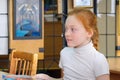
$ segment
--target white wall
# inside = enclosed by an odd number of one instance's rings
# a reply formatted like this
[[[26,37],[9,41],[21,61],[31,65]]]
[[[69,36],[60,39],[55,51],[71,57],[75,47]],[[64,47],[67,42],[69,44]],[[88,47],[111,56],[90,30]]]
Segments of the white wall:
[[[8,53],[8,16],[7,5],[7,1],[9,0],[0,0],[0,55],[7,55]]]

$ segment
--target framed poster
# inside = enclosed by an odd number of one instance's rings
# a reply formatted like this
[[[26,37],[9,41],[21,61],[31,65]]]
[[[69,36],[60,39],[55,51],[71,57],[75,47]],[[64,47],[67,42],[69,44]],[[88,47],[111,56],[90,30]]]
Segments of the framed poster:
[[[13,9],[14,13],[14,17],[13,15],[14,19],[14,23],[13,30],[14,28],[13,37],[15,39],[38,39],[42,38],[42,0],[14,0],[14,11]]]
[[[73,7],[93,7],[93,0],[73,0]]]
[[[44,13],[47,14],[52,14],[57,12],[57,0],[44,0]]]

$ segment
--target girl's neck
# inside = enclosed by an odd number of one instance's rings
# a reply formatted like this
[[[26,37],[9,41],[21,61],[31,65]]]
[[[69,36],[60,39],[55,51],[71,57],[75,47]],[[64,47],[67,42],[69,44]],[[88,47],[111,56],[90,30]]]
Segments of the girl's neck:
[[[91,41],[92,40],[87,40],[89,41],[85,41],[87,42],[82,45],[75,46],[74,48],[78,48],[86,45],[90,43]]]

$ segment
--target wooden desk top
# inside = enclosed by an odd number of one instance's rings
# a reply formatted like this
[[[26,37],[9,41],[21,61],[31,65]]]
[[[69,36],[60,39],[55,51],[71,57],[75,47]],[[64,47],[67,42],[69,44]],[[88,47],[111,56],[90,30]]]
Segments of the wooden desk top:
[[[116,73],[120,74],[120,58],[109,58],[107,59],[109,64],[110,70],[110,72],[115,73]]]

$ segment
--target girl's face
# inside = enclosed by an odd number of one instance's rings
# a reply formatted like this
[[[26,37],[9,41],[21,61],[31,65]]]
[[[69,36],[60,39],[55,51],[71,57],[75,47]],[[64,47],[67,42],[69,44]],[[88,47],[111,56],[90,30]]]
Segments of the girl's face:
[[[65,36],[67,43],[68,46],[71,47],[80,47],[85,45],[90,41],[92,34],[92,33],[86,31],[86,30],[83,25],[81,21],[76,18],[75,15],[71,15],[73,16],[68,16],[67,20],[66,18],[65,31]]]

